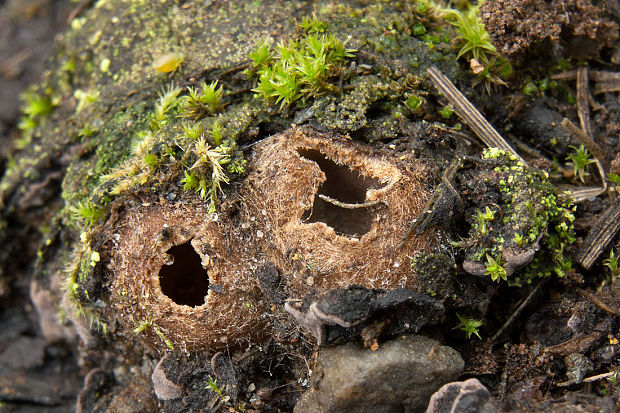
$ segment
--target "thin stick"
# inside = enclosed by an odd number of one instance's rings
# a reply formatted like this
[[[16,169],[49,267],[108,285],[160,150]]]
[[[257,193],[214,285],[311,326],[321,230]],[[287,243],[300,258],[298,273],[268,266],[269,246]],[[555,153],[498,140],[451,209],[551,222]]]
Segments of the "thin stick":
[[[588,81],[589,83],[588,67],[580,67],[577,72],[577,79],[576,83],[577,87],[577,107],[581,128],[587,137],[589,141],[593,142],[593,132],[591,120],[589,100],[589,88]]]
[[[3,75],[9,78],[13,78],[19,75],[19,65],[33,55],[33,51],[29,50],[22,50],[19,52],[0,64],[0,75]]]
[[[593,92],[594,94],[598,94],[612,92],[616,92],[620,91],[620,79],[617,79],[613,81],[598,82],[595,86]]]
[[[605,71],[589,70],[589,78],[593,80],[598,82],[615,81],[620,80],[620,73],[616,72]],[[578,70],[572,70],[570,71],[563,72],[551,76],[551,79],[556,80],[574,80],[577,78]]]
[[[612,308],[605,303],[596,295],[590,291],[581,289],[576,289],[577,293],[588,300],[594,304],[602,310],[616,317],[620,317],[620,309],[616,309]]]
[[[551,75],[551,79],[554,80],[560,80],[564,81],[575,80],[577,76],[577,71],[575,70],[569,70],[571,71],[567,71]]]
[[[354,209],[370,207],[382,204],[388,205],[385,201],[381,200],[372,201],[359,204],[355,204],[345,203],[337,200],[328,196],[319,193],[318,197],[326,202],[345,209]]]
[[[70,26],[72,21],[87,8],[89,7],[94,0],[82,0],[69,14],[66,21],[67,26]]]
[[[585,201],[589,199],[594,198],[605,193],[606,189],[599,187],[590,187],[588,188],[570,191],[570,198],[573,204],[577,204]]]
[[[585,378],[580,382],[582,383],[589,383],[593,382],[613,376],[617,374],[617,372],[613,371],[611,372],[605,373],[592,376]],[[556,384],[557,387],[567,387],[574,384],[579,384],[581,383],[576,383],[572,381],[568,381],[564,382],[561,382]]]
[[[620,73],[618,72],[604,71],[597,71],[593,70],[591,71],[590,72],[590,77],[594,80],[598,82],[615,81],[620,81]]]
[[[519,155],[492,126],[455,86],[454,84],[435,67],[431,67],[426,69],[434,85],[449,101],[454,106],[457,113],[469,126],[484,143],[489,147],[496,147],[505,151],[517,157],[524,165],[528,164]]]
[[[501,335],[515,320],[532,300],[536,294],[542,287],[548,279],[542,279],[536,286],[528,295],[517,308],[509,318],[500,328],[494,335],[491,339],[492,344],[493,342],[494,344]]]

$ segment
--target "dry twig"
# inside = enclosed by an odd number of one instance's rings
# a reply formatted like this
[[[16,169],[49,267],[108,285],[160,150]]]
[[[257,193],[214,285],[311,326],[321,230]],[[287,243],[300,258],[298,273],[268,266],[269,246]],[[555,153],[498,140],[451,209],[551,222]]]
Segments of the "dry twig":
[[[593,94],[599,94],[609,92],[620,92],[620,73],[616,72],[602,71],[590,70],[588,74],[590,79],[596,82],[593,89]],[[578,70],[573,70],[550,76],[552,80],[559,80],[568,81],[577,79]]]
[[[449,101],[454,107],[456,112],[488,147],[496,147],[505,151],[517,157],[523,164],[527,164],[521,157],[506,141],[456,87],[454,84],[435,67],[431,67],[426,69],[434,85]]]
[[[620,81],[620,73],[616,72],[603,71],[593,70],[589,70],[588,74],[589,78],[597,82]],[[578,70],[572,70],[570,71],[563,72],[551,76],[551,79],[556,80],[561,80],[565,81],[577,79]]]
[[[527,306],[532,300],[542,287],[547,281],[549,279],[542,279],[536,286],[528,295],[517,308],[509,318],[500,328],[494,335],[491,339],[491,343],[495,343],[501,335],[515,320]]]
[[[341,208],[346,209],[354,209],[370,207],[375,206],[381,204],[387,205],[386,201],[380,200],[370,201],[368,202],[357,204],[344,203],[328,196],[319,193],[318,197],[324,201]]]
[[[70,26],[72,21],[85,10],[92,4],[94,0],[82,0],[79,4],[75,6],[68,16],[66,22],[67,25]]]
[[[578,289],[577,292],[579,295],[585,298],[589,301],[594,304],[602,310],[616,317],[620,317],[620,309],[616,308],[615,309],[610,307],[602,300],[595,294],[588,290]]]
[[[613,371],[612,372],[604,373],[593,376],[588,377],[583,379],[581,383],[589,383],[593,382],[613,376],[617,374],[617,372]],[[580,384],[580,383],[576,383],[573,381],[568,381],[564,382],[561,382],[556,384],[557,387],[567,387],[574,384]]]
[[[590,113],[589,96],[589,84],[588,67],[580,67],[577,71],[577,106],[578,114],[582,131],[583,131],[588,139],[592,144],[597,146],[593,140],[593,132]]]
[[[603,252],[607,249],[608,244],[614,239],[620,228],[620,205],[616,204],[612,204],[609,208],[599,215],[598,221],[589,233],[581,247],[578,256],[578,261],[583,268],[590,269]]]

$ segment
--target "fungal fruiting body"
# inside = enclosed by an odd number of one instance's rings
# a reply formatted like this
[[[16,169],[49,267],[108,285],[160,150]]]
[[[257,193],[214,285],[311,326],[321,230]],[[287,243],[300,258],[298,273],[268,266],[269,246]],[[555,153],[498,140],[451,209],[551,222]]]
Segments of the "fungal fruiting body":
[[[269,333],[267,300],[260,288],[256,275],[256,268],[267,263],[275,266],[281,275],[286,298],[298,298],[312,291],[319,292],[356,285],[368,288],[415,288],[417,279],[410,266],[412,255],[432,249],[436,241],[435,233],[412,234],[402,243],[412,219],[421,212],[429,196],[424,185],[424,164],[416,170],[404,166],[404,161],[386,152],[377,151],[339,135],[319,133],[310,128],[294,128],[266,139],[258,145],[249,162],[249,173],[235,197],[237,214],[209,212],[208,204],[192,196],[170,203],[164,201],[148,203],[128,202],[110,217],[106,236],[112,245],[106,267],[110,275],[111,306],[107,307],[108,319],[118,320],[126,334],[145,334],[155,345],[191,350],[235,346],[259,340]]]
[[[307,127],[290,129],[259,144],[250,165],[250,173],[245,182],[242,196],[246,221],[252,221],[256,232],[264,237],[256,237],[266,255],[288,278],[290,296],[298,297],[313,289],[345,288],[353,284],[371,288],[416,287],[417,280],[410,267],[411,256],[432,249],[437,238],[430,230],[421,235],[411,234],[403,244],[410,222],[421,213],[431,193],[425,186],[425,164],[420,161],[412,163],[414,170],[403,160],[386,151],[376,150],[335,133],[319,133]]]
[[[187,350],[232,346],[258,339],[265,334],[264,310],[252,279],[252,262],[233,237],[234,231],[229,222],[208,211],[208,206],[198,200],[191,202],[185,201],[174,204],[134,205],[126,210],[110,234],[116,241],[107,267],[112,274],[111,287],[112,317],[121,323],[126,333],[133,335],[140,325],[148,324],[139,334],[146,334],[156,346],[164,346]]]

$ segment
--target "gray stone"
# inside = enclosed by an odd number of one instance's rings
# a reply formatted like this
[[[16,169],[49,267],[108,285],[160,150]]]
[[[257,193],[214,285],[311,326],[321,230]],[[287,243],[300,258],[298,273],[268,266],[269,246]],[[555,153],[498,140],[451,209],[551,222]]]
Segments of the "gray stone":
[[[21,336],[13,342],[0,354],[0,371],[6,367],[10,370],[26,369],[42,365],[44,361],[46,341],[42,338]]]
[[[446,384],[439,389],[432,397],[427,408],[426,413],[495,413],[497,410],[490,400],[490,394],[487,388],[476,379],[472,378],[461,382],[454,382]]]
[[[162,363],[166,360],[167,356],[166,354],[157,364],[155,367],[151,377],[155,394],[158,399],[164,401],[179,398],[183,393],[181,388],[167,377]]]
[[[583,355],[579,353],[572,353],[565,357],[564,361],[567,370],[566,375],[572,383],[579,384],[588,373],[593,370],[593,364],[588,358]]]
[[[312,379],[312,388],[304,394],[294,409],[295,413],[313,413],[342,411],[351,412],[406,412],[423,410],[427,405],[429,398],[439,387],[455,378],[464,367],[464,363],[458,352],[431,339],[420,336],[403,336],[382,344],[376,352],[351,343],[340,346],[321,349],[317,361],[317,367]]]

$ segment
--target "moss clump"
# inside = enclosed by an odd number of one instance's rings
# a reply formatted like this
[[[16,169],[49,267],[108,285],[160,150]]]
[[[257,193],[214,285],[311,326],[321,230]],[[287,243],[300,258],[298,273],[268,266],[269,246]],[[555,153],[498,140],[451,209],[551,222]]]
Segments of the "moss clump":
[[[454,257],[447,251],[415,255],[411,261],[411,268],[414,274],[418,274],[419,284],[417,291],[421,293],[426,293],[432,291],[441,298],[448,297],[455,293],[452,281],[457,273],[457,267]]]
[[[184,95],[182,116],[196,120],[210,114],[214,114],[222,110],[224,106],[222,102],[223,90],[222,86],[218,86],[218,82],[217,80],[207,84],[205,81],[201,82],[201,87],[199,91],[197,88],[188,87],[188,93],[185,97]]]
[[[552,184],[547,181],[548,176],[545,172],[526,167],[517,158],[497,149],[486,149],[483,154],[482,159],[489,168],[477,177],[487,189],[489,199],[484,210],[478,209],[467,219],[471,224],[468,236],[459,245],[467,248],[467,260],[470,271],[479,275],[489,275],[494,281],[505,280],[510,284],[518,286],[530,282],[535,277],[548,276],[554,273],[562,278],[571,268],[571,262],[567,255],[567,248],[575,241],[573,208],[568,200],[561,198]],[[534,258],[535,253],[540,249],[544,250]],[[525,266],[522,272],[517,271]]]
[[[486,30],[480,16],[479,4],[470,8],[466,11],[462,11],[448,8],[442,10],[446,20],[455,27],[456,35],[456,42],[459,48],[458,54],[457,58],[465,57],[469,59],[470,65],[473,73],[478,76],[478,80],[483,80],[487,82],[487,89],[490,93],[490,83],[507,84],[500,78],[510,76],[512,71],[510,64],[498,53],[495,47],[491,42],[490,36]]]
[[[249,55],[252,60],[252,68],[248,73],[258,78],[257,84],[253,91],[259,96],[265,99],[273,99],[282,108],[290,105],[299,100],[302,107],[311,98],[316,97],[337,89],[329,80],[338,78],[342,73],[346,59],[353,57],[355,50],[346,48],[346,42],[341,41],[332,34],[313,34],[309,32],[300,39],[278,45],[274,51],[265,43],[260,43],[255,51]],[[313,24],[305,24],[309,31],[318,31],[315,26],[325,31],[326,24],[317,21]]]
[[[21,95],[24,102],[23,110],[23,115],[17,127],[22,130],[24,134],[23,138],[18,143],[18,148],[23,149],[29,143],[33,132],[40,122],[50,114],[59,103],[59,97],[54,95],[50,87],[38,93],[33,89],[28,90]]]

